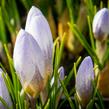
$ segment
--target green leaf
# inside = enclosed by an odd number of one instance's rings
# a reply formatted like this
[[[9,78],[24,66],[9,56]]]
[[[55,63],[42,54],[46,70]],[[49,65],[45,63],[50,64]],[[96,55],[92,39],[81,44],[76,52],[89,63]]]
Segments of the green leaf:
[[[71,79],[74,72],[74,66],[69,73],[66,79],[65,80],[65,85],[66,87],[69,83]],[[81,55],[77,60],[75,64],[76,64],[76,68],[77,67],[81,60]],[[76,74],[76,73],[75,72],[75,74]],[[76,75],[75,76],[76,78]]]
[[[7,43],[7,40],[5,28],[3,17],[1,9],[1,6],[0,8],[0,39],[2,42],[3,43]]]
[[[101,108],[96,102],[95,105],[97,109],[101,109]]]
[[[87,109],[93,109],[94,103],[94,99],[91,99],[86,108]]]
[[[94,6],[92,0],[86,0],[86,4],[88,12],[89,17],[90,15],[91,21],[92,22],[93,21],[94,13]]]
[[[90,17],[91,16],[87,16],[88,23],[89,27],[90,39],[92,48],[95,52],[95,48],[94,37],[92,31],[92,27]]]
[[[20,92],[18,92],[18,101],[19,109],[22,109],[22,106],[20,96]]]
[[[7,109],[11,109],[2,97],[0,95],[0,100],[2,103],[6,108]]]
[[[72,5],[72,0],[66,0],[68,9],[69,10],[70,20],[72,25],[74,23],[73,12],[72,6],[71,3]]]
[[[15,100],[14,89],[12,82],[7,73],[5,74],[7,75],[3,75],[4,80],[8,89],[9,93],[10,93],[13,100],[13,101],[17,101]]]
[[[75,109],[75,108],[74,104],[71,99],[65,86],[63,81],[60,80],[61,84],[63,88],[64,93],[66,97],[69,102],[71,109]]]
[[[103,99],[103,95],[102,97],[99,91],[100,90],[97,90],[97,96],[99,100],[100,106],[101,104],[101,109],[105,109],[104,106]]]

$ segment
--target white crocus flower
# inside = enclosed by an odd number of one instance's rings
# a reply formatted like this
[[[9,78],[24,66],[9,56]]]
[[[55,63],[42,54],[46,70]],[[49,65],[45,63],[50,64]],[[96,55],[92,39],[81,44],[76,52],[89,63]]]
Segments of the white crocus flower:
[[[0,68],[0,97],[2,97],[5,101],[9,107],[12,107],[12,102],[7,88],[4,80],[2,76],[3,72]],[[0,100],[0,109],[6,109],[6,108],[1,102]]]
[[[96,13],[95,17],[94,15],[93,25],[93,29],[94,37],[97,39],[102,41],[102,40],[106,39],[106,38],[109,33],[109,10],[105,8],[102,9]]]
[[[34,97],[40,93],[45,87],[50,76],[52,72],[52,50],[53,44],[52,37],[51,33],[50,28],[47,21],[39,9],[33,6],[30,10],[28,14],[25,30],[21,29],[17,37],[15,45],[13,57],[14,61],[14,65],[17,72],[19,76],[23,87],[25,91],[26,92],[33,97]]]
[[[80,65],[80,66],[77,73],[76,80],[76,87],[75,85],[76,89],[77,95],[83,107],[87,106],[85,105],[89,102],[91,95],[92,97],[93,89],[92,80],[94,80],[94,75],[93,64],[92,60],[90,56],[89,56],[85,58]]]

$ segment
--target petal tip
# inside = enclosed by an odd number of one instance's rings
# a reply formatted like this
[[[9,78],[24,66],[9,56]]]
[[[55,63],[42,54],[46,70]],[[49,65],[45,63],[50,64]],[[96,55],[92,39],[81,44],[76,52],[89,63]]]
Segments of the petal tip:
[[[24,29],[20,29],[17,36],[21,36],[21,35],[25,34],[25,30]]]
[[[38,15],[42,14],[40,10],[41,9],[39,9],[34,6],[32,6],[29,12],[30,13],[32,13],[32,15]]]

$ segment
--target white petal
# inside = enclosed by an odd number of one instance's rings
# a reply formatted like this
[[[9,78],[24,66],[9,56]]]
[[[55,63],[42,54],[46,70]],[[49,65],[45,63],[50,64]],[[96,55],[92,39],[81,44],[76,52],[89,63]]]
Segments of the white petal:
[[[0,69],[0,96],[5,100],[9,107],[12,107],[12,102],[7,88],[4,80],[2,76],[3,71]],[[6,109],[1,102],[0,103],[0,109]]]
[[[25,30],[31,34],[36,40],[40,47],[43,53],[46,60],[46,65],[51,65],[48,67],[52,67],[52,53],[53,43],[52,36],[49,25],[47,21],[43,15],[42,15],[41,11],[37,8],[36,8],[33,6],[30,10],[28,14],[28,17],[27,18]]]
[[[26,27],[24,28],[28,29],[30,24],[33,17],[42,15],[41,11],[37,8],[34,6],[32,6],[32,7],[29,11],[26,22]]]
[[[16,70],[20,77],[22,85],[26,82],[26,84],[29,84],[30,82],[34,77],[34,75],[40,75],[38,74],[34,74],[36,73],[40,73],[43,79],[45,70],[45,64],[44,57],[40,48],[35,39],[28,33],[21,29],[17,37],[15,45],[13,57],[14,61],[14,65]]]

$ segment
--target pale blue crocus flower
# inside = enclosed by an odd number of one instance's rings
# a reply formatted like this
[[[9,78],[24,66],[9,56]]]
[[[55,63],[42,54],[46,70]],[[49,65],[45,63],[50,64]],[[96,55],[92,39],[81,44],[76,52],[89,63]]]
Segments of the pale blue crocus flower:
[[[105,40],[107,36],[109,33],[109,10],[106,8],[104,8],[100,10],[95,14],[93,21],[93,29],[94,37],[99,40],[101,41]]]
[[[86,105],[89,101],[93,93],[93,87],[92,82],[94,79],[94,73],[93,64],[92,60],[90,56],[89,56],[85,57],[85,58],[80,65],[77,73],[76,80],[76,86],[75,86],[76,88],[76,92],[81,104],[82,104],[83,107],[86,106]]]

